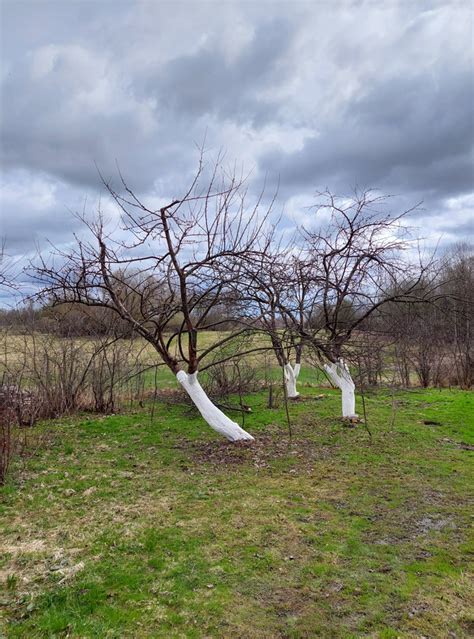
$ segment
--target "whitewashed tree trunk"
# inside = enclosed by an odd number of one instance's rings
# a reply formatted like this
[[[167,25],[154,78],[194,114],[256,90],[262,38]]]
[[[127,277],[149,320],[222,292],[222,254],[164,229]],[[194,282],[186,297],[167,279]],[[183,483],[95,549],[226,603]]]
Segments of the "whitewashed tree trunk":
[[[339,360],[339,362],[326,364],[324,365],[324,369],[335,386],[337,386],[342,391],[342,411],[343,417],[348,418],[357,417],[355,410],[355,386],[347,366],[343,360]]]
[[[237,424],[229,418],[216,406],[211,401],[198,381],[197,373],[188,374],[184,371],[180,371],[176,375],[177,379],[186,391],[204,419],[210,427],[231,441],[250,440],[255,439]]]
[[[299,395],[296,386],[297,379],[299,375],[301,366],[298,362],[293,369],[292,364],[288,363],[284,365],[284,376],[287,395],[288,398],[293,399],[297,398]]]

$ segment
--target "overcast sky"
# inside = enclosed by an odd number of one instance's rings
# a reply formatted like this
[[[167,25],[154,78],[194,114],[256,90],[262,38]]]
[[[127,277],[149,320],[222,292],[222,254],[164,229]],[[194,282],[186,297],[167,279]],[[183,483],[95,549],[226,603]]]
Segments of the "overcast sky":
[[[287,224],[304,216],[316,190],[328,187],[343,195],[356,186],[399,195],[400,208],[424,200],[424,211],[415,219],[431,242],[463,240],[471,233],[474,210],[473,143],[473,4],[468,0],[435,2],[416,0],[278,2],[176,1],[1,0],[1,236],[5,236],[9,255],[25,255],[47,237],[58,245],[69,241],[77,225],[70,211],[95,208],[101,188],[96,166],[107,176],[114,176],[117,162],[130,185],[144,196],[161,199],[178,196],[197,165],[196,143],[205,142],[211,154],[225,148],[228,160],[237,160],[250,170],[255,189],[265,178],[270,187],[280,181],[278,206],[285,211]]]

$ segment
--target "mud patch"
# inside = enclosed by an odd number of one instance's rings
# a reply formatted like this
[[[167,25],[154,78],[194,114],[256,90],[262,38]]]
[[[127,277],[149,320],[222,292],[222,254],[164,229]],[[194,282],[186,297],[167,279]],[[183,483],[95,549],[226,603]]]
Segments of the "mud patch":
[[[309,588],[301,586],[294,587],[285,587],[277,588],[269,592],[262,596],[258,597],[266,607],[271,606],[279,617],[291,617],[301,615],[306,608],[313,601],[313,596]]]
[[[453,526],[452,522],[448,519],[436,518],[438,517],[425,516],[416,522],[416,531],[420,534],[427,534],[433,531],[440,531],[448,527],[448,526],[452,528]]]
[[[441,442],[439,443],[450,444],[458,448],[463,450],[474,451],[474,445],[461,441],[456,441],[449,438],[443,438],[437,441]]]

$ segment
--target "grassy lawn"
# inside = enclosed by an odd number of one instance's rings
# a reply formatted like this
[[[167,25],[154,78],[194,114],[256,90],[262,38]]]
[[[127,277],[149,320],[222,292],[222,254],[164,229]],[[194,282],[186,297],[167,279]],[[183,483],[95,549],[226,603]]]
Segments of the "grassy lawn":
[[[436,390],[370,394],[366,399],[372,442],[363,426],[347,429],[338,419],[340,401],[338,392],[308,386],[303,389],[303,400],[291,404],[293,439],[289,441],[284,408],[266,409],[266,393],[246,397],[254,412],[246,417],[245,427],[258,438],[253,446],[228,445],[212,433],[195,413],[182,406],[158,403],[152,420],[146,412],[105,417],[86,416],[44,424],[37,429],[44,435],[34,455],[12,467],[10,484],[0,490],[0,574],[3,633],[9,637],[71,637],[237,638],[470,637],[474,631],[469,573],[469,489],[472,485],[474,395],[470,392]]]

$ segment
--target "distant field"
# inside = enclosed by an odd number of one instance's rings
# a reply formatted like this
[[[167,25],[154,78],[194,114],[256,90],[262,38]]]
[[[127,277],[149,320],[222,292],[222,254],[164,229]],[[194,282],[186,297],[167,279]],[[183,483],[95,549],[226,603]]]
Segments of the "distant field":
[[[153,419],[145,412],[104,417],[85,416],[45,423],[34,430],[39,443],[32,456],[14,464],[9,484],[0,490],[0,575],[4,633],[11,638],[217,638],[254,639],[293,638],[468,638],[474,630],[469,562],[472,552],[470,488],[473,480],[474,406],[473,393],[443,390],[368,394],[366,399],[372,443],[364,427],[346,428],[338,419],[340,395],[335,391],[304,386],[302,401],[291,404],[293,439],[289,441],[284,408],[266,409],[266,392],[245,397],[254,412],[246,417],[245,427],[256,436],[255,446],[231,446],[217,438],[194,412],[185,407],[158,402]]]
[[[40,333],[33,335],[20,335],[3,331],[0,335],[0,377],[5,370],[19,370],[25,362],[27,368],[32,366],[33,352],[37,351],[41,360],[41,353],[46,352],[53,355],[59,360],[62,356],[62,349],[65,344],[73,349],[77,349],[83,355],[91,354],[101,342],[93,338],[61,338],[51,335],[45,335]],[[156,371],[151,368],[144,373],[147,388],[153,388],[156,382],[160,387],[165,386],[176,385],[175,377],[167,367],[163,365],[153,346],[141,338],[131,340],[120,340],[120,346],[128,360],[135,363],[136,367],[145,369],[160,364]],[[267,375],[276,380],[281,379],[281,371],[270,348],[266,354],[261,351],[245,355],[245,360],[258,369],[261,376]],[[302,368],[300,380],[304,383],[322,383],[326,379],[323,373],[308,363]],[[198,344],[199,351],[203,351],[219,339],[229,334],[225,332],[207,332],[199,335]],[[245,349],[257,348],[270,346],[268,338],[261,336],[253,336]],[[226,344],[226,355],[235,347],[231,344]]]
[[[35,346],[39,348],[56,344],[67,342],[88,352],[92,353],[101,341],[95,338],[63,338],[52,335],[37,333],[33,335],[29,334],[22,335],[0,330],[0,363],[19,361],[25,352],[32,352]],[[124,339],[119,341],[134,353],[139,354],[145,361],[156,360],[156,352],[152,345],[141,338],[130,340]],[[229,335],[225,332],[204,332],[199,334],[198,347],[201,352],[214,343],[218,339]],[[268,343],[267,339],[260,336],[252,338],[250,348]],[[178,355],[176,339],[172,345]],[[183,337],[183,344],[187,344],[187,338]]]

